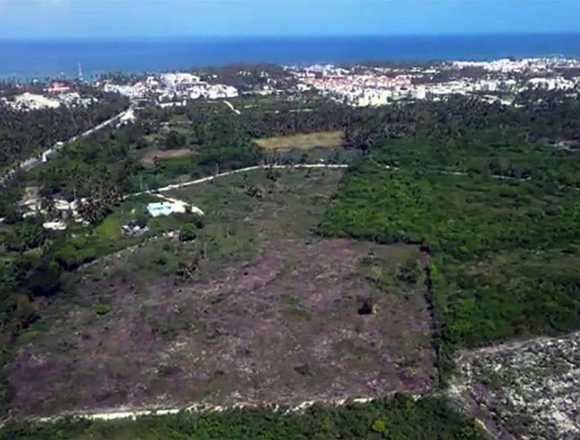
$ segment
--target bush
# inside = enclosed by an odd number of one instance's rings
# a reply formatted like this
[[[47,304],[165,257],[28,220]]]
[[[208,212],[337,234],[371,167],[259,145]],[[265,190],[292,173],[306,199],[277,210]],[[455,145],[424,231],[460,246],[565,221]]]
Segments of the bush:
[[[47,237],[46,232],[41,224],[36,223],[30,220],[28,220],[15,227],[7,242],[7,248],[10,250],[21,252],[41,246],[45,241]]]
[[[44,260],[32,269],[26,280],[25,285],[34,295],[41,296],[47,296],[52,295],[60,289],[61,284],[61,269],[55,260]]]
[[[97,250],[89,244],[88,240],[84,238],[78,238],[72,240],[59,249],[55,253],[55,258],[62,267],[67,270],[73,270],[86,263],[94,260],[98,254]]]
[[[109,304],[96,304],[92,307],[97,315],[102,316],[106,315],[111,312],[112,308],[113,307]]]
[[[182,147],[188,142],[186,136],[173,130],[168,133],[165,141],[165,145],[167,149],[174,149]]]
[[[196,239],[198,235],[198,228],[193,224],[188,224],[183,226],[180,232],[179,237],[182,242],[192,241]]]
[[[414,174],[390,171],[371,161],[361,163],[349,171],[337,199],[326,213],[320,227],[321,234],[329,236],[346,236],[362,239],[367,239],[383,243],[393,243],[398,242],[419,243],[429,236],[431,228],[432,190],[428,181],[418,179]]]
[[[397,279],[400,281],[410,285],[416,285],[421,276],[421,270],[417,261],[412,259],[399,266],[397,273]]]

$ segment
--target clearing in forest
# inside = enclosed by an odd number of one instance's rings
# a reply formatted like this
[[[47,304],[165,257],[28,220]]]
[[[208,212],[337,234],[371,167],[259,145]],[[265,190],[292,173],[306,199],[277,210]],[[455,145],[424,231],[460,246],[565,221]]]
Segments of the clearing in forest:
[[[42,319],[21,336],[14,360],[6,371],[13,390],[12,413],[23,417],[127,408],[185,407],[193,403],[228,405],[233,403],[294,405],[305,401],[384,396],[395,392],[426,393],[432,388],[436,372],[429,311],[425,298],[425,279],[419,264],[420,251],[416,246],[384,245],[346,239],[321,239],[315,231],[343,173],[324,170],[265,170],[175,191],[170,196],[193,202],[207,213],[205,226],[193,241],[183,242],[167,239],[147,243],[131,254],[121,254],[73,275],[70,284],[74,287],[46,304]]]
[[[161,161],[166,160],[188,157],[192,156],[194,153],[191,149],[187,148],[179,148],[181,149],[161,150],[155,150],[149,151],[142,157],[140,161],[144,166],[149,167],[154,166],[157,160]]]
[[[329,131],[306,134],[299,134],[259,139],[253,141],[260,147],[266,150],[279,150],[302,149],[306,150],[319,147],[332,148],[337,148],[342,146],[344,142],[344,133],[341,131]]]

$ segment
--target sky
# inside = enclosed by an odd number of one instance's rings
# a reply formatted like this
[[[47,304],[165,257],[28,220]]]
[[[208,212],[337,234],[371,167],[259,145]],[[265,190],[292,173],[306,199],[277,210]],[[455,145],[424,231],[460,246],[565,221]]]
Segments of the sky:
[[[484,33],[543,33],[580,32],[580,0],[0,0],[0,38],[33,39],[60,38],[121,38],[199,36],[313,36],[340,35],[404,35]]]

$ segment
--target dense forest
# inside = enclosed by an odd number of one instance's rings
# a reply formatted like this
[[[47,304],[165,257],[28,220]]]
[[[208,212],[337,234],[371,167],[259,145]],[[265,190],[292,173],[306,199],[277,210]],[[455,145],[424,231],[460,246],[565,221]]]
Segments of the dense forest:
[[[55,109],[35,110],[26,112],[13,110],[7,106],[0,104],[0,170],[28,158],[35,153],[45,150],[57,142],[66,140],[93,127],[115,115],[127,107],[127,101],[117,95],[97,93],[98,102],[87,107],[68,108],[64,106]]]

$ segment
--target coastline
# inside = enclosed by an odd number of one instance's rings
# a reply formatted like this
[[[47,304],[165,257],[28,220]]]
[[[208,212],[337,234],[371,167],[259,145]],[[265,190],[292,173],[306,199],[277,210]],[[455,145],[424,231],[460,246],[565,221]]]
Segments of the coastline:
[[[580,57],[580,33],[562,34],[512,34],[389,36],[260,37],[194,37],[107,39],[74,39],[32,40],[0,39],[0,80],[27,80],[45,78],[76,78],[78,63],[82,63],[87,79],[108,72],[135,73],[156,73],[164,71],[205,67],[219,67],[232,64],[294,64],[299,65],[321,63],[331,64],[377,62],[438,62],[446,60],[488,60],[507,57]]]

